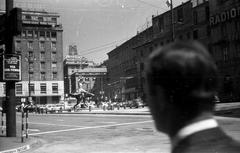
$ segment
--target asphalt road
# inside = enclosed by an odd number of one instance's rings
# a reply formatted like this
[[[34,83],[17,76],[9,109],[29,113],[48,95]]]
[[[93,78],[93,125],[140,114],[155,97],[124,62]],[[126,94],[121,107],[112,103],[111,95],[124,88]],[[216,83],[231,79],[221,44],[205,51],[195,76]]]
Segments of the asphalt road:
[[[72,114],[68,115],[60,114],[46,114],[42,115],[30,114],[29,119],[29,137],[35,137],[42,140],[42,145],[29,151],[33,153],[57,153],[62,152],[67,153],[84,152],[93,153],[98,152],[107,153],[111,152],[142,153],[166,153],[170,152],[170,142],[166,135],[163,134],[156,131],[150,115],[112,115],[108,114],[104,115],[94,114]],[[240,140],[240,118],[233,118],[217,117],[221,125],[226,131],[230,135],[236,139]],[[20,121],[20,115],[17,120]],[[21,124],[18,122],[18,127]]]

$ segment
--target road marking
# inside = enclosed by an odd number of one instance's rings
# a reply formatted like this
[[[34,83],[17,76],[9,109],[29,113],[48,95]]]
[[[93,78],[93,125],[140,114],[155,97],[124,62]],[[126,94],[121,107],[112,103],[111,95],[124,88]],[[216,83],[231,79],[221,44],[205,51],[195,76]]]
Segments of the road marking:
[[[101,122],[99,123],[103,123],[114,124],[118,122],[109,122],[105,121],[107,122]]]
[[[39,132],[41,130],[37,129],[28,129],[28,131]]]
[[[134,114],[119,114],[121,115],[117,114],[112,114],[104,113],[106,114],[102,113],[98,114],[96,111],[96,113],[92,112],[92,114],[76,113],[78,114],[46,114],[45,116],[49,115],[50,116],[94,116],[98,117],[109,116],[120,117],[127,116],[133,118],[138,118],[139,116],[143,117],[147,117],[148,118],[152,116],[149,114],[145,115],[147,114],[132,115]]]
[[[39,135],[50,134],[55,133],[66,132],[79,130],[90,129],[103,128],[107,127],[120,126],[129,125],[136,124],[140,124],[144,123],[153,122],[153,120],[149,120],[147,121],[136,122],[124,123],[117,124],[107,125],[96,126],[88,127],[84,127],[69,129],[62,130],[50,131],[38,133],[28,134],[31,136]]]
[[[72,127],[79,127],[77,128],[85,127],[87,126],[84,126],[72,125],[58,124],[44,123],[30,122],[27,123],[32,124],[36,124],[45,125],[58,126]]]

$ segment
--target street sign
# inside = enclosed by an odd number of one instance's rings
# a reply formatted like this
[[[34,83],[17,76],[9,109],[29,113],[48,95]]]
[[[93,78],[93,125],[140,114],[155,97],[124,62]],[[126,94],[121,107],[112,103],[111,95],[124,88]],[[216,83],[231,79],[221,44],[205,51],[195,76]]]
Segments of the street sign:
[[[4,81],[21,81],[21,57],[20,55],[12,54],[6,54],[2,56],[1,63],[2,71],[1,75],[2,73],[1,80]]]

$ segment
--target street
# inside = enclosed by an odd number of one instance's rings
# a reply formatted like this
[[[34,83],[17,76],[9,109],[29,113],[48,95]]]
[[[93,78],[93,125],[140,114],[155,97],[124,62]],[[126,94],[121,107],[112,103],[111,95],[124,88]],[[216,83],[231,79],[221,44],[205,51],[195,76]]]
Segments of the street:
[[[31,150],[28,152],[40,153],[49,152],[53,153],[58,152],[113,152],[155,152],[166,153],[170,152],[170,142],[166,135],[157,132],[154,126],[150,115],[112,115],[108,114],[104,115],[96,114],[46,114],[42,115],[34,114],[29,114],[29,137],[35,137],[42,140],[42,145]],[[240,140],[240,118],[234,118],[216,117],[220,124],[228,134],[234,137],[235,139]],[[21,121],[19,113],[16,121]],[[18,129],[20,129],[20,122],[18,122]]]

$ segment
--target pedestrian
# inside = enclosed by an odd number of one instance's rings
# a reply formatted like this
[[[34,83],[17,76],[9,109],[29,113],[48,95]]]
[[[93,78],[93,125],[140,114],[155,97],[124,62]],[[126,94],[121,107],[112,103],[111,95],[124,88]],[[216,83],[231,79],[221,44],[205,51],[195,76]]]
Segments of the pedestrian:
[[[147,60],[146,71],[148,94],[148,102],[157,130],[168,135],[171,141],[172,153],[236,153],[240,152],[240,143],[227,136],[219,126],[217,122],[213,117],[214,104],[213,99],[219,85],[217,68],[213,59],[204,47],[200,44],[196,42],[175,42],[158,49],[151,53]]]

